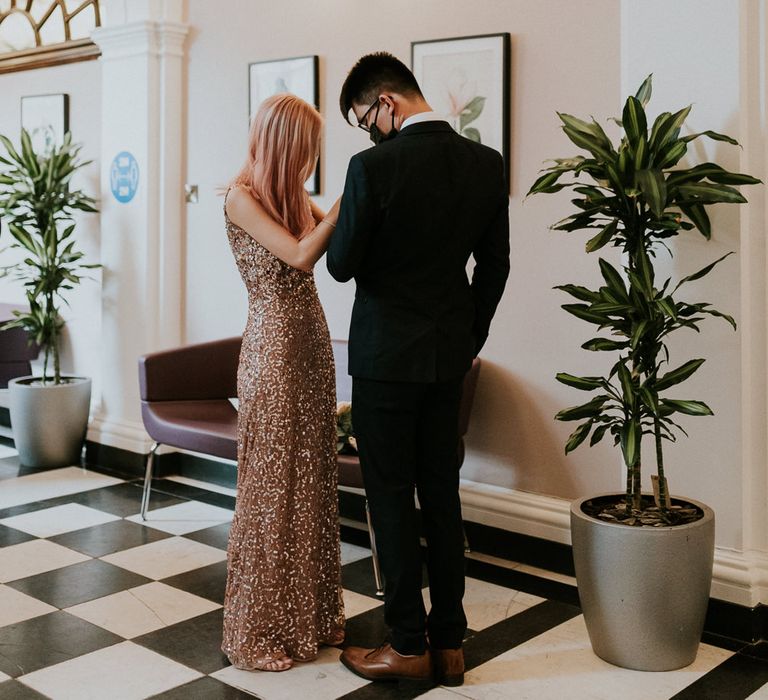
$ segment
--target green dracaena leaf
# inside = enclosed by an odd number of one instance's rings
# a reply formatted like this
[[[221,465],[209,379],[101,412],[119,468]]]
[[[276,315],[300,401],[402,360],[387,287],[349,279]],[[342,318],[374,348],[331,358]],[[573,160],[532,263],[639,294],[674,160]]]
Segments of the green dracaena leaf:
[[[595,236],[586,243],[586,252],[590,253],[600,249],[601,248],[611,241],[617,230],[618,226],[618,220],[614,220],[609,223]]]
[[[558,373],[556,376],[557,381],[573,388],[585,391],[589,391],[597,389],[603,386],[604,380],[600,377],[582,377],[573,375],[566,373]]]
[[[688,378],[704,363],[705,359],[695,359],[687,362],[677,368],[666,373],[655,381],[655,388],[658,392],[685,381]]]
[[[639,186],[647,201],[654,215],[659,218],[663,215],[667,202],[667,186],[663,175],[659,169],[645,169],[637,172],[637,178]]]

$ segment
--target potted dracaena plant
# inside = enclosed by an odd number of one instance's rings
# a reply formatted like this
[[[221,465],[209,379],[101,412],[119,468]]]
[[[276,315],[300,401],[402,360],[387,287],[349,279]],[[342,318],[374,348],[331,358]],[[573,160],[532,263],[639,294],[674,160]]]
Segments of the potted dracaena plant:
[[[586,250],[589,254],[610,245],[621,250],[621,271],[602,258],[598,261],[604,285],[595,290],[570,283],[556,287],[576,299],[562,308],[603,332],[581,345],[585,350],[610,353],[612,360],[607,376],[556,375],[561,384],[595,394],[589,401],[556,414],[559,421],[580,421],[564,447],[567,454],[587,440],[593,446],[609,435],[621,450],[626,468],[626,492],[577,499],[571,506],[571,529],[576,576],[586,623],[595,654],[614,664],[640,670],[669,670],[690,664],[696,656],[709,598],[714,552],[714,514],[710,508],[690,499],[671,498],[664,471],[663,446],[684,429],[675,422],[679,415],[702,416],[713,413],[702,401],[677,398],[676,389],[705,362],[701,357],[670,365],[669,336],[683,329],[696,330],[706,317],[719,317],[736,328],[734,320],[706,303],[683,301],[677,294],[686,283],[702,278],[728,255],[677,282],[657,279],[654,262],[663,251],[672,254],[665,241],[693,229],[709,240],[712,227],[705,207],[718,203],[746,203],[736,186],[761,182],[749,175],[732,173],[712,162],[682,168],[689,143],[701,137],[736,145],[735,139],[710,131],[682,135],[682,128],[691,108],[660,114],[650,126],[644,110],[652,94],[652,76],[647,77],[636,95],[627,98],[619,124],[624,134],[615,145],[598,123],[559,113],[565,135],[587,154],[554,161],[535,182],[528,193],[552,193],[568,188],[577,196],[572,201],[577,211],[551,227],[560,231],[591,230]],[[650,436],[656,465],[653,495],[641,493],[642,436]]]
[[[73,144],[69,131],[60,146],[53,146],[43,153],[35,152],[28,132],[22,129],[20,151],[15,149],[9,138],[0,136],[8,157],[0,157],[0,213],[13,240],[5,250],[17,251],[18,261],[0,266],[0,276],[7,276],[23,284],[29,308],[28,312],[15,312],[16,318],[3,326],[23,328],[43,352],[42,376],[36,377],[20,377],[9,382],[10,415],[15,443],[22,463],[26,465],[52,467],[79,463],[89,415],[91,379],[61,375],[59,343],[64,322],[59,311],[60,302],[66,303],[66,294],[82,281],[84,270],[100,266],[81,262],[84,254],[75,249],[73,214],[77,211],[96,212],[95,200],[80,190],[70,189],[73,175],[90,162],[79,159],[80,146]]]

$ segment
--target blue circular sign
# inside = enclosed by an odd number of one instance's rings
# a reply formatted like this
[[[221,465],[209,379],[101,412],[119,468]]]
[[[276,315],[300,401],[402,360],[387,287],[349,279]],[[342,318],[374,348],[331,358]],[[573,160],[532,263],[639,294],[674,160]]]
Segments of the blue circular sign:
[[[138,188],[139,174],[139,169],[137,161],[130,152],[124,151],[117,154],[112,162],[110,174],[111,190],[116,200],[122,203],[130,202],[133,198]]]

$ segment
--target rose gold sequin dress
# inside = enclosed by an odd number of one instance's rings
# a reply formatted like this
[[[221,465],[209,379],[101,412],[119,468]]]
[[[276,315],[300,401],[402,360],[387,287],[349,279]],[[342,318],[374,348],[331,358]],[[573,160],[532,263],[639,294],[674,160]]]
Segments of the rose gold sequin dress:
[[[317,294],[313,274],[295,269],[278,259],[225,215],[226,228],[231,248],[248,293],[249,314],[243,338],[238,375],[238,397],[239,401],[237,499],[228,542],[228,571],[224,605],[223,650],[233,664],[248,666],[259,660],[286,655],[301,661],[315,658],[319,644],[333,640],[344,627],[344,614],[341,593],[335,419],[336,408],[334,363],[327,324]]]

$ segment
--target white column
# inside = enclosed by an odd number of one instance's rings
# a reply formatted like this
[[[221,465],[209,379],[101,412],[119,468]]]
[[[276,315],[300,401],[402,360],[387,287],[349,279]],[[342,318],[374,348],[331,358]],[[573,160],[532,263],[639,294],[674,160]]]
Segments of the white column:
[[[137,452],[146,452],[150,444],[140,421],[137,363],[140,354],[182,344],[182,238],[184,226],[182,127],[184,120],[183,64],[188,26],[183,23],[183,3],[179,0],[109,0],[105,4],[105,24],[91,35],[102,51],[102,134],[101,168],[102,188],[101,215],[103,282],[103,383],[102,402],[89,431],[89,440]],[[138,163],[138,185],[131,201],[123,203],[113,196],[111,184],[112,163],[117,153],[129,152]]]
[[[765,232],[768,219],[768,203],[763,186],[749,188],[749,202],[743,209],[740,224],[741,252],[741,306],[740,321],[742,337],[742,434],[743,444],[742,483],[743,532],[742,545],[751,603],[768,602],[768,378],[766,371],[768,348],[766,320],[768,309],[766,278],[768,262]],[[768,58],[766,0],[740,0],[740,129],[742,146],[741,169],[766,181],[768,159],[766,127],[767,93],[765,65]]]

